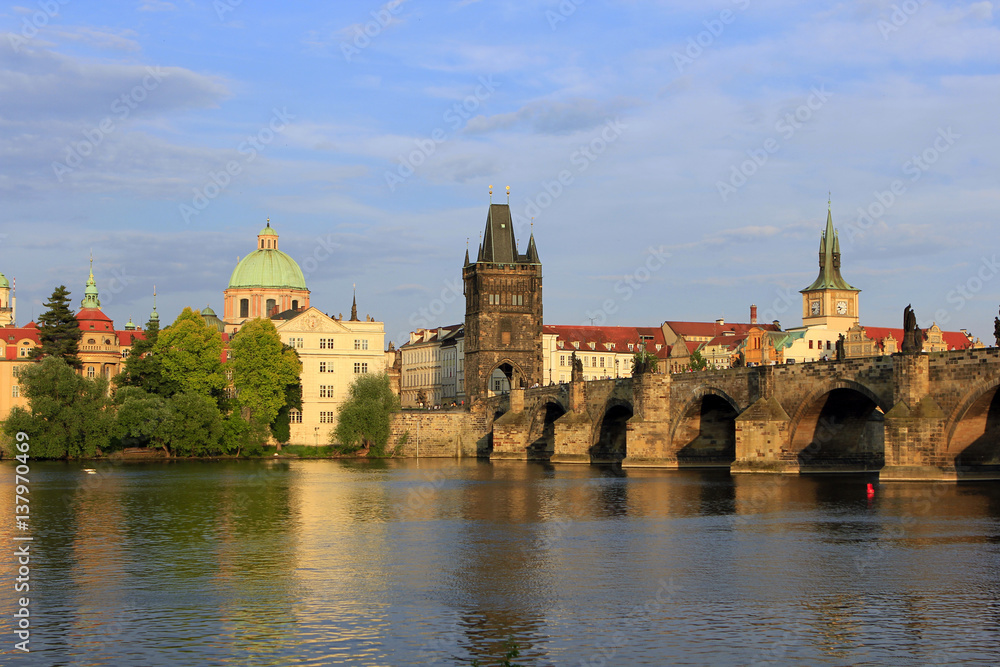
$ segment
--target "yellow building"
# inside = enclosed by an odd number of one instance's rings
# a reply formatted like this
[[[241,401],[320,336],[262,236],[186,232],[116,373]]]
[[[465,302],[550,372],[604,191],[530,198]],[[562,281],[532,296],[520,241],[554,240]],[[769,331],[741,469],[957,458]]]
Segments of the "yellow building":
[[[302,411],[292,410],[290,444],[309,445],[329,445],[329,433],[336,425],[337,411],[346,398],[351,384],[358,375],[369,373],[381,373],[386,371],[386,356],[384,350],[384,324],[368,316],[364,322],[357,318],[355,304],[350,320],[331,318],[314,307],[298,312],[288,311],[272,318],[283,342],[296,350],[302,363],[300,379],[302,386]]]

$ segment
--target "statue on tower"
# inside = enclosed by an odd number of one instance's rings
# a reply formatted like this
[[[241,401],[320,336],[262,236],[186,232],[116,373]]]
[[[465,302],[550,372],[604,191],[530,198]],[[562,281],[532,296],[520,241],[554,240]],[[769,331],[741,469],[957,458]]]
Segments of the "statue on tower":
[[[997,347],[1000,347],[1000,317],[995,317],[995,323],[994,334]]]
[[[915,315],[910,304],[904,310],[902,353],[913,355],[919,354],[922,350],[922,333],[917,323]]]

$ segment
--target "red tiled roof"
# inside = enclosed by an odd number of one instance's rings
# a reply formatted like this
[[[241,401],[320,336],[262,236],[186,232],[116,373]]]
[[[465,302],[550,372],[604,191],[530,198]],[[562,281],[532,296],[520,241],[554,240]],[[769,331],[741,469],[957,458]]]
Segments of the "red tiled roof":
[[[896,341],[898,346],[901,346],[904,335],[903,329],[899,328],[883,327],[873,327],[863,326],[867,337],[880,343],[891,334]],[[946,331],[942,331],[942,337],[947,346],[947,350],[966,349],[972,347],[973,343],[963,332]],[[927,333],[928,329],[922,329],[925,341],[927,338]]]
[[[746,339],[747,334],[741,334],[737,335],[721,335],[717,336],[705,344],[705,346],[725,346],[728,350],[733,350]]]
[[[661,358],[666,358],[669,351],[664,339],[662,330],[658,327],[592,326],[550,325],[543,325],[543,334],[556,334],[557,340],[564,343],[564,349],[569,352],[577,351],[572,342],[580,342],[579,352],[596,352],[629,353],[628,343],[633,344],[633,349],[637,343],[645,341],[647,345],[647,350]],[[614,344],[613,349],[609,350],[606,344]],[[593,351],[589,348],[592,341],[595,345]],[[658,344],[660,349],[655,349]]]
[[[738,335],[746,334],[749,329],[755,326],[767,331],[775,331],[780,330],[773,324],[759,324],[725,322],[721,325],[715,322],[667,321],[663,323],[679,335],[687,337],[708,337],[713,338],[721,335],[726,331],[731,331]]]

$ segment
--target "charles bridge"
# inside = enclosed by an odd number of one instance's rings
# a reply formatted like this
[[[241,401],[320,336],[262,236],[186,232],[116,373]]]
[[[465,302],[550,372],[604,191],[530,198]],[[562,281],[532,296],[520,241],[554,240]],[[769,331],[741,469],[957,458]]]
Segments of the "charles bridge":
[[[624,467],[729,467],[732,472],[794,473],[878,470],[882,480],[1000,478],[1000,347],[971,350],[670,374],[645,373],[632,378],[586,381],[513,391],[481,400],[467,413],[438,416],[454,422],[443,430],[438,423],[436,435],[452,434],[444,453],[504,459],[545,460],[555,463],[620,463]],[[393,424],[396,435],[415,425],[411,422]],[[423,455],[435,455],[426,446]]]

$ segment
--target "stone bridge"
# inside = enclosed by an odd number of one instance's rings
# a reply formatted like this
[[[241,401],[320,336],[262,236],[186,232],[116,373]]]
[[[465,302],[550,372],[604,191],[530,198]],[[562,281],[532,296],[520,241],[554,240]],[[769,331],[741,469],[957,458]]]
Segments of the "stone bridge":
[[[882,480],[1000,478],[1000,348],[974,350],[673,374],[645,374],[632,378],[573,383],[533,389],[514,389],[507,395],[486,399],[473,410],[485,411],[478,454],[495,459],[532,459],[566,463],[620,462],[623,466],[678,467],[727,466],[734,472],[879,471]]]

